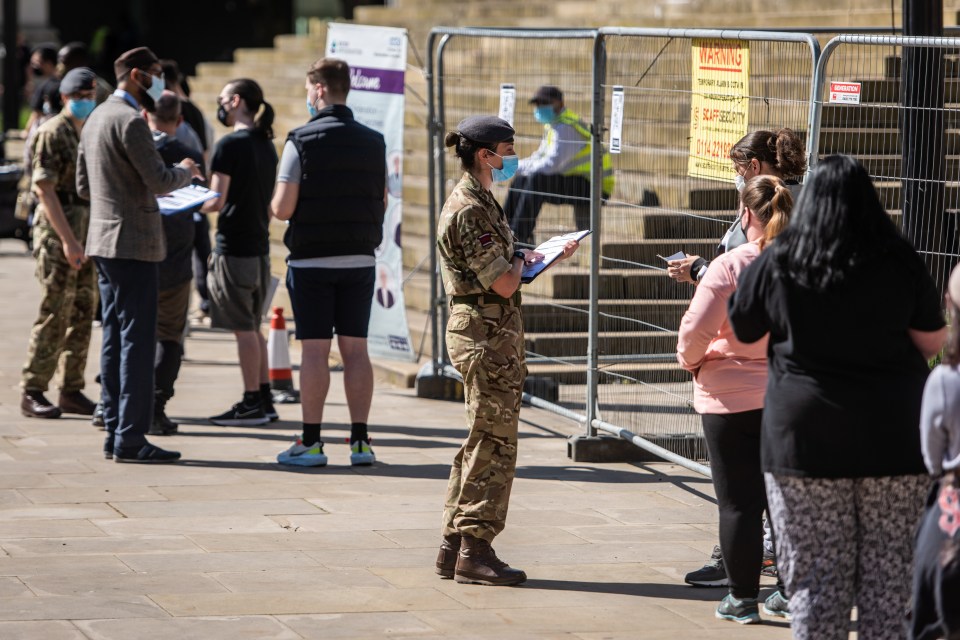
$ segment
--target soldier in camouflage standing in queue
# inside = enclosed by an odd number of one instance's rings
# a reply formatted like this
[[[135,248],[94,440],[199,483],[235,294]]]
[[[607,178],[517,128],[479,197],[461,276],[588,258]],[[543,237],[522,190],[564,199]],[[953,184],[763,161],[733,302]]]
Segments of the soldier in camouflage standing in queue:
[[[96,105],[96,75],[91,69],[81,67],[69,71],[61,81],[60,92],[64,106],[61,112],[40,126],[34,143],[32,187],[39,200],[34,228],[34,251],[37,262],[36,274],[41,284],[42,294],[39,314],[31,332],[27,361],[23,368],[21,410],[26,417],[56,418],[65,413],[92,415],[96,405],[82,393],[92,323],[98,301],[94,264],[84,254],[89,218],[89,205],[77,195],[75,176],[80,131],[84,121]],[[52,404],[44,395],[62,357],[63,363],[63,381],[57,405]]]
[[[514,129],[506,122],[493,116],[473,116],[460,122],[456,131],[446,134],[445,145],[454,148],[465,172],[442,209],[438,229],[438,251],[443,282],[451,304],[445,339],[451,360],[463,378],[469,432],[452,465],[443,515],[442,542],[436,565],[437,573],[445,578],[454,577],[457,582],[490,585],[516,585],[526,580],[526,574],[499,560],[490,544],[504,527],[517,457],[518,417],[526,369],[519,287],[523,265],[542,259],[542,255],[529,250],[515,250],[512,232],[501,208],[489,190],[493,182],[509,180],[518,166],[513,144]],[[573,254],[578,245],[571,241],[565,248],[562,260]]]

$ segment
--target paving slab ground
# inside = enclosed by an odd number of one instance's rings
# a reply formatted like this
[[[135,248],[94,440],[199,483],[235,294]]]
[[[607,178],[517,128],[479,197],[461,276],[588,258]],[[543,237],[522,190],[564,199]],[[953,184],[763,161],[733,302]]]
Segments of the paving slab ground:
[[[68,639],[173,638],[177,640],[332,638],[578,638],[583,640],[709,638],[788,638],[789,626],[773,620],[749,629],[713,618],[722,590],[685,587],[682,574],[701,565],[715,542],[717,513],[709,480],[667,464],[575,464],[566,459],[565,436],[575,432],[573,425],[540,410],[523,409],[519,462],[508,526],[495,545],[504,559],[528,571],[529,582],[518,588],[466,587],[433,574],[442,500],[450,461],[465,434],[462,405],[417,399],[412,392],[378,384],[370,423],[378,462],[372,468],[350,468],[346,438],[350,430],[340,374],[334,374],[324,433],[331,465],[323,469],[289,469],[274,462],[298,430],[299,405],[279,405],[281,421],[264,428],[220,428],[205,420],[239,399],[240,379],[232,336],[206,331],[195,331],[186,344],[187,359],[168,412],[181,424],[180,435],[154,440],[184,453],[183,464],[158,467],[114,464],[101,458],[102,433],[78,416],[39,422],[19,415],[19,375],[39,295],[31,260],[16,242],[0,242],[0,467],[0,639]],[[96,329],[87,371],[88,392],[94,396],[99,333]]]

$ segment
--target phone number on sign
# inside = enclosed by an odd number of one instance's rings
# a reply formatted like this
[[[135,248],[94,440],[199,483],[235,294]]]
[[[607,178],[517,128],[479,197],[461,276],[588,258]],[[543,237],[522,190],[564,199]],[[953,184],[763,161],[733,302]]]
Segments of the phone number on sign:
[[[729,152],[733,145],[732,142],[717,140],[707,140],[695,139],[694,154],[699,157],[723,158],[725,159],[729,157]]]

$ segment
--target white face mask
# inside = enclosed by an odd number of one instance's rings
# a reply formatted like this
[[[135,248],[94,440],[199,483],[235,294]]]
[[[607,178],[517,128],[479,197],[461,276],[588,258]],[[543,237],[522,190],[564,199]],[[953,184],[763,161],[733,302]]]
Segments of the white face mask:
[[[735,177],[735,186],[738,192],[742,192],[745,186],[745,180],[743,176],[738,173]]]

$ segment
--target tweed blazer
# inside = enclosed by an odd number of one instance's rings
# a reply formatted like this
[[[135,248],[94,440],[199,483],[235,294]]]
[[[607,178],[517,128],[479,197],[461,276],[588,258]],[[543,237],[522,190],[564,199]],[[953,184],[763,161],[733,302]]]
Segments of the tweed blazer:
[[[90,201],[90,223],[85,252],[95,257],[130,259],[152,262],[162,262],[166,252],[164,234],[156,196],[190,184],[191,172],[182,166],[167,167],[156,150],[151,133],[140,112],[122,97],[112,95],[89,116],[81,132],[76,173],[77,193]]]

